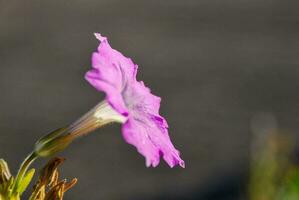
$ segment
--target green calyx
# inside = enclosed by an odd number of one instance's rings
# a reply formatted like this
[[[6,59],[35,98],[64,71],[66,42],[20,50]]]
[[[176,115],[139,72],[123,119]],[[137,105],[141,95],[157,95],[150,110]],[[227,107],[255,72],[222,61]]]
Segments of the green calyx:
[[[71,135],[69,134],[67,134],[67,128],[60,128],[50,133],[39,140],[37,142],[35,145],[35,147],[34,151],[37,156],[42,157],[48,157],[53,155],[63,150],[70,144],[73,139]]]

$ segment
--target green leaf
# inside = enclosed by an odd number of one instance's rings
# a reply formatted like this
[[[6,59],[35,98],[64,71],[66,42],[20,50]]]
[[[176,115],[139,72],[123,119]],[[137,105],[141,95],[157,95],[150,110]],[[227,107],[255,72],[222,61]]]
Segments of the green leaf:
[[[20,183],[19,187],[18,185],[17,191],[20,195],[24,192],[30,183],[35,173],[35,169],[33,168],[31,169],[26,173],[24,177]]]

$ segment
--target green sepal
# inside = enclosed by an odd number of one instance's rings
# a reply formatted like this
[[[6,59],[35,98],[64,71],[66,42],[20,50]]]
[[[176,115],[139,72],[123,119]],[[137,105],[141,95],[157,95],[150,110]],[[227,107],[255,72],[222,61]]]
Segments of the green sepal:
[[[42,157],[48,157],[53,155],[65,149],[71,142],[74,139],[72,135],[68,134],[66,134],[67,128],[62,128],[58,129],[45,136],[36,143],[34,151],[37,156]]]
[[[44,136],[36,142],[36,145],[41,144],[47,143],[55,138],[61,134],[67,129],[65,128],[60,128],[58,129],[57,129]]]

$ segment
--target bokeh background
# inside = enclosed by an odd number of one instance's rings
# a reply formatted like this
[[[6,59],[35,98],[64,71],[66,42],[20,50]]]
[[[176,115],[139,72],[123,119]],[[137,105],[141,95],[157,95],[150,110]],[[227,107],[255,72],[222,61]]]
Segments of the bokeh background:
[[[299,123],[299,2],[295,0],[190,0],[53,0],[49,1],[31,0],[0,0],[0,157],[6,158],[14,173],[27,153],[31,151],[35,141],[47,132],[65,125],[78,118],[101,100],[105,96],[91,87],[82,77],[90,67],[90,56],[99,43],[93,36],[93,32],[99,32],[109,37],[111,45],[133,59],[139,66],[138,78],[151,87],[153,92],[163,98],[161,112],[168,120],[172,139],[186,162],[186,169],[171,169],[163,162],[156,168],[146,168],[143,157],[136,152],[135,148],[125,143],[122,138],[119,125],[111,125],[96,131],[72,144],[68,149],[59,155],[68,158],[61,172],[67,178],[77,177],[80,181],[67,195],[66,199],[153,200],[180,199],[201,200],[246,199],[252,134],[252,120],[264,113],[275,118],[278,128],[294,135],[294,140],[298,140]],[[40,160],[33,166],[38,167],[45,164],[46,160]]]

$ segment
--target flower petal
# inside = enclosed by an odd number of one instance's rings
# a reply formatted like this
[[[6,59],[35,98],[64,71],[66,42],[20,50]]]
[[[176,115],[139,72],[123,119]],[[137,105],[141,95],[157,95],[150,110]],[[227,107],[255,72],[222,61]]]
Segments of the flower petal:
[[[159,111],[161,99],[160,97],[153,95],[148,87],[146,87],[142,81],[138,82],[139,81],[135,81],[128,85],[124,90],[122,94],[124,100],[128,109],[129,109],[131,114],[134,115],[138,114],[145,115],[150,114],[155,115],[159,115]]]
[[[118,51],[111,48],[106,37],[102,37],[100,34],[96,33],[95,35],[101,42],[98,48],[98,52],[94,52],[92,55],[92,67],[94,68],[86,73],[85,77],[97,90],[105,92],[108,100],[112,107],[125,116],[127,116],[128,112],[125,106],[125,103],[121,95],[124,89],[129,82],[136,81],[137,65],[134,64],[131,59],[126,57]]]
[[[149,167],[151,166],[156,167],[159,163],[161,154],[165,160],[171,168],[178,164],[182,167],[185,167],[184,161],[179,157],[179,151],[175,149],[171,142],[166,128],[161,126],[160,122],[157,123],[155,120],[147,121],[142,121],[138,119],[129,118],[129,119],[123,126],[122,131],[124,139],[130,144],[134,145],[137,148],[138,152],[142,154],[146,159],[146,166]]]
[[[125,105],[122,97],[120,93],[118,92],[116,92],[115,86],[109,82],[102,80],[104,79],[97,78],[100,77],[99,72],[96,70],[91,70],[86,73],[85,77],[89,82],[92,85],[98,90],[100,91],[104,91],[106,94],[106,99],[113,108],[121,114],[125,116],[129,115],[128,114],[128,111]]]

